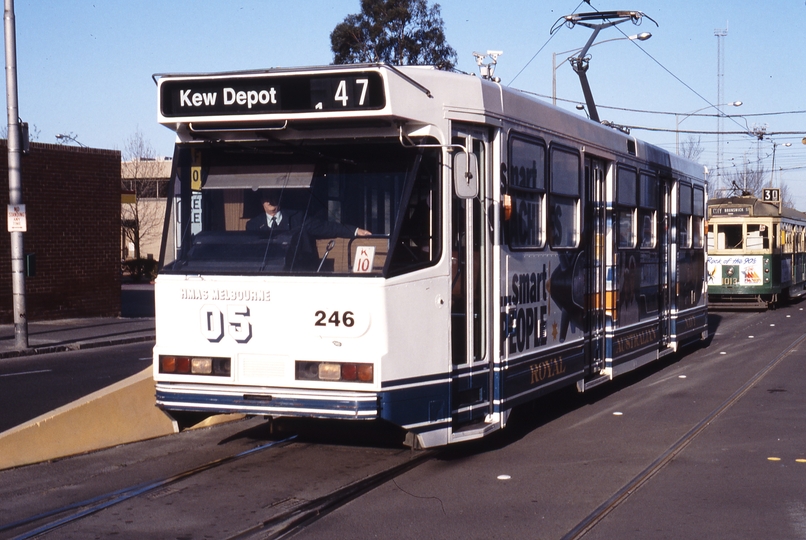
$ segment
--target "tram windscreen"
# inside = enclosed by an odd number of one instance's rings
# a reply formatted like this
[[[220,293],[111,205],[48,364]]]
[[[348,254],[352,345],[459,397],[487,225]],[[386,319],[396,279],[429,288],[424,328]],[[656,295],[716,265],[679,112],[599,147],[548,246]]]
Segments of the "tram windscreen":
[[[441,249],[440,228],[439,152],[433,148],[408,148],[395,141],[340,144],[303,144],[248,146],[230,144],[199,149],[181,148],[176,152],[171,204],[165,230],[161,273],[248,275],[255,274],[337,274],[363,276],[396,275],[436,263]]]

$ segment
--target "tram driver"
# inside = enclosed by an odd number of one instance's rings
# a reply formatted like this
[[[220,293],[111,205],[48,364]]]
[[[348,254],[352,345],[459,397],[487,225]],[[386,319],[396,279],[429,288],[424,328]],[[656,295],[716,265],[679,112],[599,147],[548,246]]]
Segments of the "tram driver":
[[[267,189],[261,191],[260,196],[263,211],[248,221],[246,225],[246,230],[274,236],[289,236],[295,240],[291,242],[299,248],[293,250],[295,260],[287,262],[290,267],[310,266],[318,260],[315,240],[325,238],[350,238],[356,236],[371,236],[371,232],[365,229],[319,218],[295,209],[286,209],[281,206],[282,190]]]

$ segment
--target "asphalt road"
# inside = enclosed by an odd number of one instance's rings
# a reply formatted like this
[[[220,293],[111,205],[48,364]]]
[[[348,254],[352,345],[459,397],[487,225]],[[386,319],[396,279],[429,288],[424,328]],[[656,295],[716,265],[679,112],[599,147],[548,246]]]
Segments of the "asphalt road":
[[[153,341],[124,345],[4,359],[0,365],[0,432],[4,431],[117,382],[148,367],[152,359]]]
[[[581,395],[565,390],[515,410],[506,429],[482,441],[458,445],[342,505],[328,508],[294,535],[294,539],[371,538],[533,538],[542,539],[579,538],[580,524],[589,523],[584,539],[806,538],[806,506],[803,502],[806,479],[806,432],[802,429],[806,398],[806,346],[795,342],[806,331],[806,306],[797,305],[764,313],[712,314],[713,337],[706,345],[663,360]],[[197,473],[57,529],[46,537],[71,538],[114,536],[118,538],[265,538],[267,531],[243,532],[341,487],[356,484],[384,464],[401,463],[414,453],[369,442],[355,426],[335,434],[304,438]],[[204,463],[282,439],[287,434],[270,432],[263,421],[254,420],[137,443],[82,456],[0,472],[0,513],[14,519],[191,469]]]

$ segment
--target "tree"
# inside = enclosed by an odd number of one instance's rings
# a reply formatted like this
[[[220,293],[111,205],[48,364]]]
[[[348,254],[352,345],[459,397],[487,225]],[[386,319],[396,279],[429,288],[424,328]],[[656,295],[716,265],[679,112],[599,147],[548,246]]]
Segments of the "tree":
[[[444,33],[439,3],[429,9],[427,0],[361,0],[361,13],[348,15],[331,33],[331,47],[334,54],[334,64],[365,63],[386,63],[394,65],[432,65],[445,70],[452,70],[457,60],[457,52],[448,45]]]
[[[163,225],[165,192],[168,178],[165,169],[171,163],[157,160],[154,150],[139,129],[125,141],[121,167],[121,187],[126,197],[121,209],[121,225],[123,240],[129,246],[133,246],[133,252],[128,255],[135,260],[129,267],[133,276],[138,279],[142,277],[146,264],[142,259],[142,248],[147,243],[160,240]]]
[[[740,196],[744,194],[757,197],[761,197],[761,191],[764,186],[766,178],[766,172],[763,167],[749,168],[745,165],[744,169],[725,174],[722,178],[725,184],[726,196]]]
[[[695,137],[691,134],[687,139],[680,144],[680,150],[679,154],[693,161],[697,161],[704,150],[703,146],[702,146],[700,137]]]

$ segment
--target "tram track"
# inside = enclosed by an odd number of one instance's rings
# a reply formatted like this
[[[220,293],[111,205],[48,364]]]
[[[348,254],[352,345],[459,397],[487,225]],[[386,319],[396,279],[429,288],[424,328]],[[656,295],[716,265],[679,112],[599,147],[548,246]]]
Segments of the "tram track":
[[[85,500],[72,503],[68,505],[6,524],[0,525],[0,533],[10,531],[51,519],[45,523],[27,531],[19,533],[12,538],[16,540],[23,540],[43,535],[53,531],[65,525],[78,521],[103,510],[170,485],[180,481],[243,458],[256,453],[290,444],[297,437],[293,435],[284,439],[268,443],[227,457],[216,459],[201,465],[156,481],[142,483],[120,489]]]
[[[651,479],[673,460],[699,435],[716,419],[735,404],[776,366],[795,351],[797,347],[806,341],[806,333],[802,333],[787,346],[732,394],[695,425],[649,465],[634,477],[582,520],[561,538],[564,540],[576,540],[582,538]]]
[[[314,521],[343,506],[375,488],[401,475],[431,459],[439,452],[435,450],[418,451],[418,455],[410,460],[366,478],[355,482],[320,498],[303,503],[279,515],[227,538],[226,540],[279,540],[290,537]]]
[[[225,494],[227,488],[218,484],[221,478],[230,478],[231,486],[238,486],[231,476],[236,470],[257,467],[269,477],[276,477],[277,471],[292,469],[303,454],[322,461],[325,454],[334,456],[332,466],[351,455],[353,465],[363,452],[355,453],[351,448],[311,443],[309,435],[285,432],[287,436],[234,454],[217,458],[154,480],[135,482],[111,491],[95,495],[6,523],[0,522],[0,538],[26,539],[44,537],[82,537],[89,531],[103,530],[110,534],[122,534],[126,537],[161,535],[142,520],[158,522],[159,518],[148,515],[148,508],[154,508],[154,500],[172,507],[178,516],[188,511],[197,512],[191,485],[218,485]],[[249,495],[256,508],[262,508],[263,515],[251,513],[252,520],[230,520],[228,533],[223,526],[211,537],[233,539],[276,539],[288,537],[311,523],[377,487],[407,472],[432,458],[438,451],[416,451],[397,449],[393,452],[371,449],[367,454],[378,459],[364,473],[359,465],[352,473],[343,474],[319,489],[311,490],[291,488],[269,495]],[[183,524],[168,524],[172,531],[182,531],[194,535],[202,531]],[[285,448],[290,451],[262,458],[257,455],[263,452]],[[220,493],[213,508],[220,508]],[[243,494],[245,488],[235,488],[235,492]],[[229,501],[237,500],[230,490]]]

